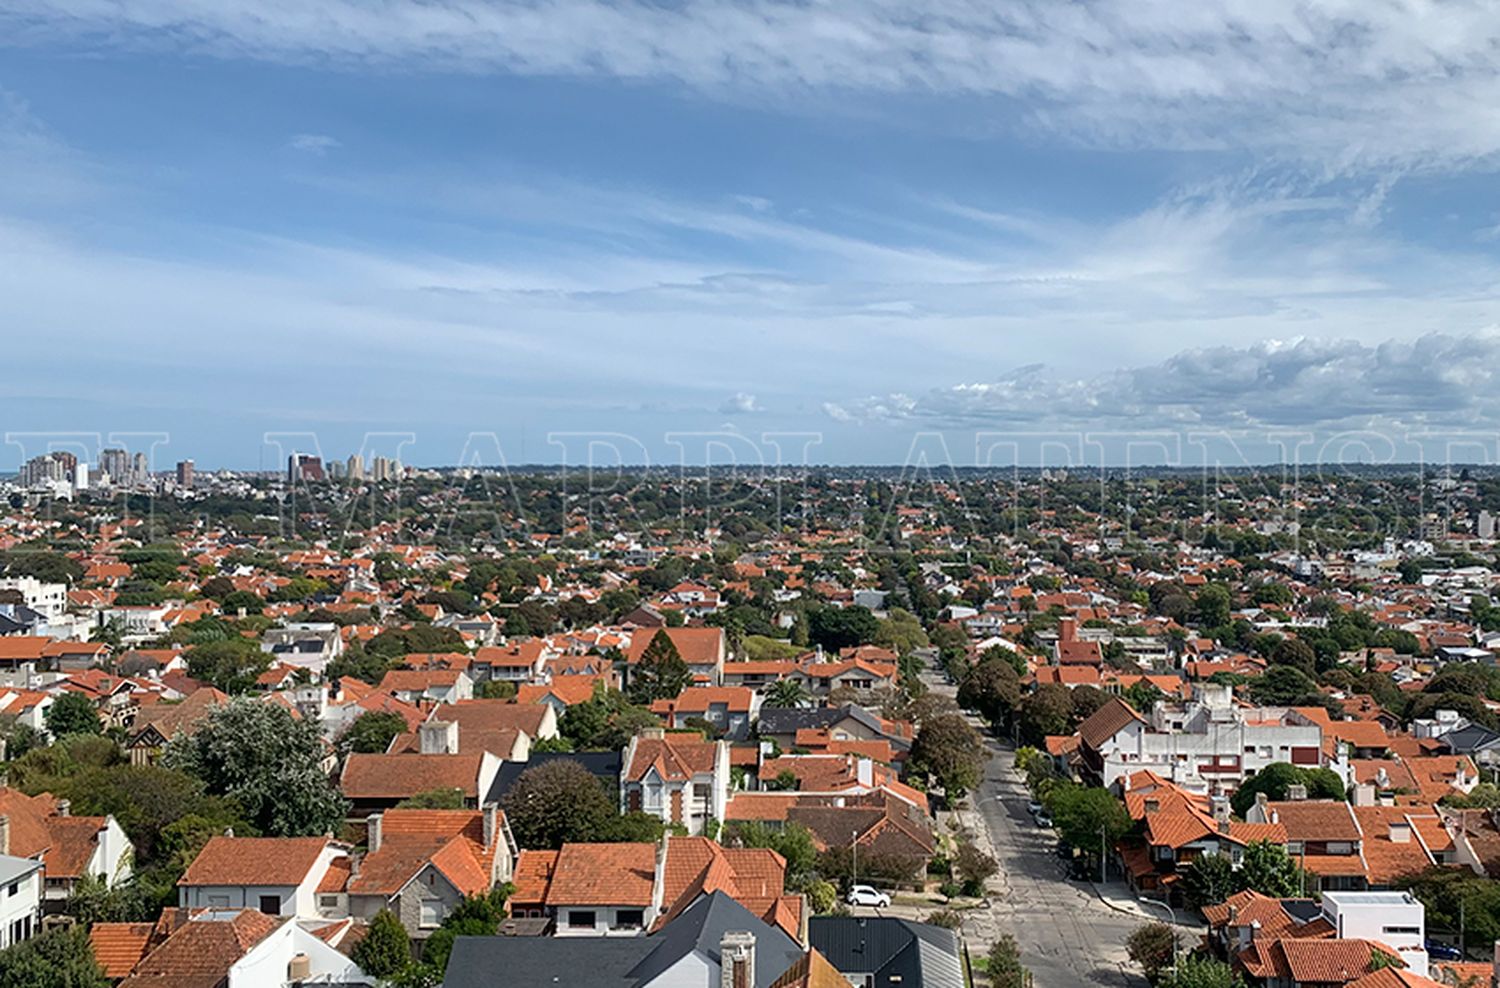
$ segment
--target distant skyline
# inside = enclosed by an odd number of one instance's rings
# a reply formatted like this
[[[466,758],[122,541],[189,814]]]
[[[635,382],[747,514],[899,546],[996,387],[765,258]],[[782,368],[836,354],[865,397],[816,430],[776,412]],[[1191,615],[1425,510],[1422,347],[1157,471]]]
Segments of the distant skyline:
[[[473,434],[495,433],[507,463],[577,462],[549,435],[617,433],[640,438],[653,463],[699,462],[667,433],[821,434],[807,459],[834,464],[907,462],[918,434],[945,433],[952,463],[981,461],[976,433],[1333,435],[1360,429],[1402,438],[1422,432],[1500,436],[1500,64],[1500,12],[1488,3],[1077,2],[603,2],[123,0],[0,0],[0,317],[9,372],[0,383],[0,434],[163,433],[156,469],[192,457],[200,468],[277,469],[266,434],[315,434],[322,455],[343,459],[372,433],[415,435],[406,463],[456,464]],[[38,450],[26,438],[0,447],[0,471]]]

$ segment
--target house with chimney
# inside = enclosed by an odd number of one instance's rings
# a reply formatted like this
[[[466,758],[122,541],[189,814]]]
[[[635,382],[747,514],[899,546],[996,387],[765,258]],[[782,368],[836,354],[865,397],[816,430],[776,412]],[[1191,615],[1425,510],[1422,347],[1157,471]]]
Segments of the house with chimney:
[[[63,912],[76,884],[85,876],[97,877],[112,887],[131,877],[135,849],[114,816],[73,816],[69,801],[45,793],[32,797],[12,789],[0,789],[0,856],[13,856],[40,861],[43,867],[41,902],[45,914]]]
[[[701,834],[709,820],[723,820],[729,792],[731,768],[728,742],[705,740],[700,732],[672,733],[660,728],[647,728],[627,742],[622,761],[620,795],[622,812],[641,811],[657,817],[669,825],[682,825],[691,834]]]
[[[484,894],[511,879],[518,850],[503,812],[493,803],[476,810],[392,809],[367,817],[367,852],[351,859],[337,891],[324,894],[331,899],[342,892],[348,914],[368,921],[385,908],[397,915],[410,936],[420,938],[431,934],[463,899]]]
[[[492,988],[500,971],[507,988],[549,988],[586,981],[590,988],[768,988],[795,983],[780,978],[804,973],[808,948],[785,931],[762,920],[722,890],[701,896],[667,925],[645,936],[530,937],[524,936],[460,937],[456,941],[442,980],[445,988]]]

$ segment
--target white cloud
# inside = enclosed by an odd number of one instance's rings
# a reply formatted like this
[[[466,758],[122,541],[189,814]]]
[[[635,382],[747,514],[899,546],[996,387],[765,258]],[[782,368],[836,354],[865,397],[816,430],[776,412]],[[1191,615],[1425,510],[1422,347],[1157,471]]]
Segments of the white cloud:
[[[341,147],[341,142],[329,135],[305,133],[295,135],[288,141],[288,145],[291,149],[315,155],[321,156],[332,150]]]
[[[1316,427],[1360,425],[1471,426],[1500,423],[1500,331],[1466,335],[1428,334],[1411,341],[1393,340],[1371,345],[1351,340],[1290,339],[1262,341],[1246,347],[1206,347],[1184,350],[1159,363],[1117,370],[1088,379],[1051,374],[1041,366],[1026,366],[994,380],[958,384],[913,395],[894,393],[824,403],[824,412],[839,422],[956,424],[983,427],[1034,425],[1123,426],[1139,430],[1179,426],[1241,428]]]
[[[1185,148],[1249,146],[1338,168],[1374,162],[1445,168],[1500,152],[1500,67],[1492,54],[1500,42],[1500,19],[1489,0],[1449,0],[1440,6],[1389,0],[1204,0],[1186,5],[1178,0],[1008,0],[979,4],[961,0],[835,2],[831,0],[703,0],[687,4],[602,0],[507,2],[487,0],[324,0],[314,6],[285,0],[9,0],[0,14],[0,36],[15,44],[121,44],[139,49],[353,67],[405,67],[677,81],[716,94],[773,93],[793,100],[808,92],[937,94],[1022,101],[1032,124],[1091,144]]]
[[[758,403],[756,395],[741,391],[735,393],[724,400],[717,409],[722,414],[752,414],[764,411],[763,407]]]

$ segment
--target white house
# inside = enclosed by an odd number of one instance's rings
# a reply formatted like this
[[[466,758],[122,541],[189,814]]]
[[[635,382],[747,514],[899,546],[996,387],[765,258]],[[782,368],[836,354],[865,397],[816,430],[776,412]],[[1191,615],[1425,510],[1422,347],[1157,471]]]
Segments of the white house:
[[[1379,942],[1397,951],[1409,971],[1423,977],[1428,977],[1428,955],[1425,948],[1425,907],[1408,892],[1394,891],[1331,891],[1322,893],[1323,916],[1335,931],[1335,936],[1341,939],[1361,939]]]
[[[378,979],[368,975],[347,956],[292,921],[283,923],[229,967],[226,988],[278,988],[317,984],[350,985],[375,985]]]
[[[6,948],[30,938],[40,930],[42,891],[43,891],[42,862],[32,858],[7,855],[0,855],[0,948]]]
[[[622,761],[621,804],[624,811],[642,811],[658,817],[668,824],[682,824],[690,834],[702,834],[709,819],[722,821],[728,798],[730,776],[729,747],[725,741],[705,741],[700,734],[668,734],[658,727],[643,731],[628,743]]]
[[[347,867],[348,847],[323,837],[299,838],[247,838],[224,835],[211,838],[178,882],[179,906],[220,911],[252,908],[268,915],[319,918],[327,915],[319,908],[318,891],[331,867]]]

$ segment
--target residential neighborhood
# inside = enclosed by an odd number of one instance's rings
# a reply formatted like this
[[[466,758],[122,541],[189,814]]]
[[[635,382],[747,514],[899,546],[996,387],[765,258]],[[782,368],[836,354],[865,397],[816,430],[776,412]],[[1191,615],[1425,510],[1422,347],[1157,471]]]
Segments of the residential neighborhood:
[[[339,535],[265,530],[230,511],[213,524],[202,511],[295,491],[280,478],[203,475],[149,518],[118,514],[113,498],[21,499],[0,524],[0,558],[14,627],[0,638],[5,788],[0,790],[0,858],[9,877],[0,955],[44,943],[130,988],[338,984],[552,985],[587,964],[593,984],[918,985],[1225,984],[1254,986],[1492,984],[1500,926],[1500,610],[1489,605],[1491,546],[1454,523],[1446,535],[1313,558],[1246,523],[1198,544],[1138,524],[1100,540],[1101,515],[1029,506],[1024,537],[958,517],[993,481],[901,493],[902,549],[875,549],[847,526],[732,536],[666,519],[641,530],[568,523],[556,538],[489,533],[478,548],[389,519]],[[452,490],[453,480],[413,470],[379,486],[419,504]],[[831,474],[817,510],[840,511],[867,482]],[[309,497],[355,496],[372,485],[334,477],[308,486]],[[1448,495],[1500,499],[1500,481],[1473,481]],[[1014,492],[1039,506],[1047,480],[1036,477]],[[123,621],[126,608],[151,608],[151,624]]]

